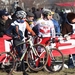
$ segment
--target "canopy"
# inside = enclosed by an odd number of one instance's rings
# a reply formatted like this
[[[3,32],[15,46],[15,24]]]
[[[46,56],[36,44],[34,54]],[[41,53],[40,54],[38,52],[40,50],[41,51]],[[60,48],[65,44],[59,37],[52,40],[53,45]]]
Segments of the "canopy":
[[[56,5],[61,6],[67,6],[65,7],[71,6],[75,6],[75,2],[66,2],[64,3],[55,3]]]

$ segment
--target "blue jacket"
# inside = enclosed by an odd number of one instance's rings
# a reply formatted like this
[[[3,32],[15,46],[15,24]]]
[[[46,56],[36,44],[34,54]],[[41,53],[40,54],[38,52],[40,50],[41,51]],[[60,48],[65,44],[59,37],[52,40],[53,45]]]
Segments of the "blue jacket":
[[[60,26],[58,22],[59,21],[57,21],[54,19],[52,19],[52,20],[54,24],[55,30],[57,34],[55,35],[59,35],[60,33]]]

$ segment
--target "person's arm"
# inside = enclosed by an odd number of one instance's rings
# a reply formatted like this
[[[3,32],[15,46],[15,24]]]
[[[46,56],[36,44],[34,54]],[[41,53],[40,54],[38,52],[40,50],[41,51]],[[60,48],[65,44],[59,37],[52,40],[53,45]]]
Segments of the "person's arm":
[[[16,24],[16,32],[18,36],[18,39],[19,37],[20,39],[19,28]]]
[[[56,35],[60,35],[60,26],[58,22],[59,21],[54,20],[54,22],[53,22],[55,27]]]
[[[26,23],[26,29],[33,35],[37,35],[35,33],[31,28],[27,22]]]

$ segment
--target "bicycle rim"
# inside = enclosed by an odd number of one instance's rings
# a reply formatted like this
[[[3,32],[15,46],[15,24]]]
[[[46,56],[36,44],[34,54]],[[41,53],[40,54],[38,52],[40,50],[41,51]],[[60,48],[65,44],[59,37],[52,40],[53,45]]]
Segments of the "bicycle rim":
[[[46,49],[43,45],[39,44],[37,44],[32,47],[34,48],[36,52],[39,56],[35,55],[31,48],[28,49],[27,60],[29,68],[34,71],[38,71],[42,69],[43,69],[47,62],[48,56],[48,54]]]
[[[1,65],[0,66],[2,71],[8,73],[6,74],[11,75],[13,71],[15,63],[15,62],[14,58],[10,52],[4,52],[0,53],[0,63]]]
[[[62,52],[55,48],[52,48],[50,52],[50,56],[49,54],[47,65],[44,67],[47,72],[53,71],[51,72],[57,72],[61,70],[62,70],[64,63],[64,58],[62,53],[60,53]]]

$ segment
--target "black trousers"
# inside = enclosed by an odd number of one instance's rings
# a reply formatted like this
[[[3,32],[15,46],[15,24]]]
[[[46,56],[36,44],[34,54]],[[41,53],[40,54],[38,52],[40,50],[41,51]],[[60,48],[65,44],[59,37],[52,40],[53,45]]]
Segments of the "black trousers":
[[[23,42],[24,41],[18,40],[20,39],[15,39],[14,42],[14,46],[15,46],[19,56],[21,59],[22,53],[23,55],[22,49],[23,51],[23,45],[17,46],[16,45]],[[25,71],[25,67],[24,58],[21,62],[21,71]]]

